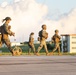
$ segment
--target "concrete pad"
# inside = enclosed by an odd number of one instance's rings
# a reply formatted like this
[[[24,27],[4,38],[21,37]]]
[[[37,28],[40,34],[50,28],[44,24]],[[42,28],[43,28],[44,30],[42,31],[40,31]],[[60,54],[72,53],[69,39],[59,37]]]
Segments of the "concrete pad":
[[[76,75],[76,56],[0,56],[0,75]]]

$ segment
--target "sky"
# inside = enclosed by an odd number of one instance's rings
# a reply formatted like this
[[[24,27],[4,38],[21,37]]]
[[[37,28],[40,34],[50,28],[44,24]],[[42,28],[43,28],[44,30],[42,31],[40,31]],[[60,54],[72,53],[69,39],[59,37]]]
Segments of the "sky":
[[[66,13],[70,11],[71,9],[76,7],[76,0],[37,0],[37,2],[43,3],[47,5],[51,11],[52,10],[55,9],[53,10],[59,9],[57,10],[61,11],[61,13]]]
[[[49,10],[48,9],[49,13],[48,11],[48,16],[52,16],[48,18],[54,19],[58,19],[62,14],[66,14],[70,12],[72,9],[76,7],[76,0],[35,0],[39,3],[41,3],[47,5]],[[9,2],[7,3],[12,4],[14,0],[0,0],[0,4],[3,2]],[[16,0],[18,1],[20,0]]]
[[[13,19],[11,23],[10,24],[12,25],[12,29],[16,34],[17,35],[13,38],[12,36],[11,39],[12,41],[15,37],[19,43],[19,41],[28,41],[29,34],[32,32],[35,32],[35,40],[37,40],[39,30],[41,29],[41,25],[45,23],[47,26],[47,32],[49,33],[49,37],[48,40],[50,40],[52,35],[54,34],[54,30],[57,29],[61,32],[58,34],[75,34],[76,32],[76,20],[75,22],[76,18],[76,0],[0,0],[0,14],[3,14],[0,17],[1,17],[0,19],[1,21],[4,17],[9,16]],[[68,27],[68,31],[67,29]]]
[[[76,7],[76,0],[37,0],[38,2],[43,3],[47,5],[49,10],[49,15],[50,17],[52,14],[51,20],[53,18],[54,19],[59,17],[63,14],[69,13],[72,9]],[[55,16],[56,16],[56,17],[55,18]]]
[[[76,7],[76,0],[36,0],[37,2],[43,4],[47,5],[48,9],[48,18],[56,20],[57,19],[63,14],[67,14],[68,13],[73,9]],[[20,0],[0,0],[0,4],[4,2],[8,2],[8,4],[12,4],[13,2],[14,1],[18,1]],[[52,17],[49,17],[50,16]]]

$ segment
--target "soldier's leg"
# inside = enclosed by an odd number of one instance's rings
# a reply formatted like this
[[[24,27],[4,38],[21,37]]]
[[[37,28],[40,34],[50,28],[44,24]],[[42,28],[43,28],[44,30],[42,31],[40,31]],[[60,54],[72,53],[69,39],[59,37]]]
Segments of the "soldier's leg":
[[[28,53],[28,55],[32,55],[30,54],[31,52],[31,48],[29,48]]]
[[[2,35],[0,33],[0,47],[2,47]]]
[[[32,48],[33,51],[35,55],[36,54],[35,47],[33,43]]]
[[[43,45],[42,42],[38,48],[37,52],[38,54],[43,47]]]
[[[53,52],[55,52],[57,50],[58,46],[58,44],[55,44],[55,49],[54,47]]]
[[[32,49],[31,45],[29,45],[28,55],[32,55],[29,53],[31,53],[31,49]]]
[[[46,52],[46,54],[47,56],[49,52],[48,51],[47,46],[45,41],[44,44],[44,48]]]
[[[50,54],[50,55],[54,55],[53,54],[57,49],[57,44],[55,44],[55,48],[53,50]]]
[[[52,52],[54,53],[57,49],[57,47],[55,47]]]
[[[60,53],[60,45],[58,48],[58,52]]]
[[[9,39],[5,39],[7,40],[4,40],[4,42],[7,46],[11,53],[13,54],[13,53],[10,40]]]
[[[58,47],[58,54],[61,55],[60,50],[60,44]]]
[[[39,56],[39,53],[40,51],[43,47],[43,43],[41,42],[39,47],[38,47],[36,55]]]

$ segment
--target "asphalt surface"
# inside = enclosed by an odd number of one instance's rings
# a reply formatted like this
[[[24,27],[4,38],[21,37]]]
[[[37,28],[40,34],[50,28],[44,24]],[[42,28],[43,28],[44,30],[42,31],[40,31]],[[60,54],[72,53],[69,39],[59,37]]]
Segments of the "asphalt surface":
[[[0,75],[76,75],[76,56],[15,56],[17,57],[11,56],[0,56]]]

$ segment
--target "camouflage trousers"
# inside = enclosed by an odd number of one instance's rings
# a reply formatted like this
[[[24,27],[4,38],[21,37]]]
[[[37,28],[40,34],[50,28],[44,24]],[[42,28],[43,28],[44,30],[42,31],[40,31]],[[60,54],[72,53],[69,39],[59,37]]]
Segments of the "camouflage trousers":
[[[47,44],[46,46],[46,41],[42,41],[41,40],[40,45],[38,48],[37,52],[38,54],[40,50],[44,47],[44,48],[46,52],[47,53],[48,53]]]
[[[28,53],[32,52],[31,51],[32,49],[35,54],[35,48],[34,44],[32,44],[28,46],[30,47]]]
[[[11,44],[11,43],[8,37],[7,39],[3,39],[3,43],[5,43],[8,48],[13,55]]]
[[[53,51],[54,53],[57,49],[60,54],[60,47],[59,43],[55,43],[55,49],[54,47]]]

